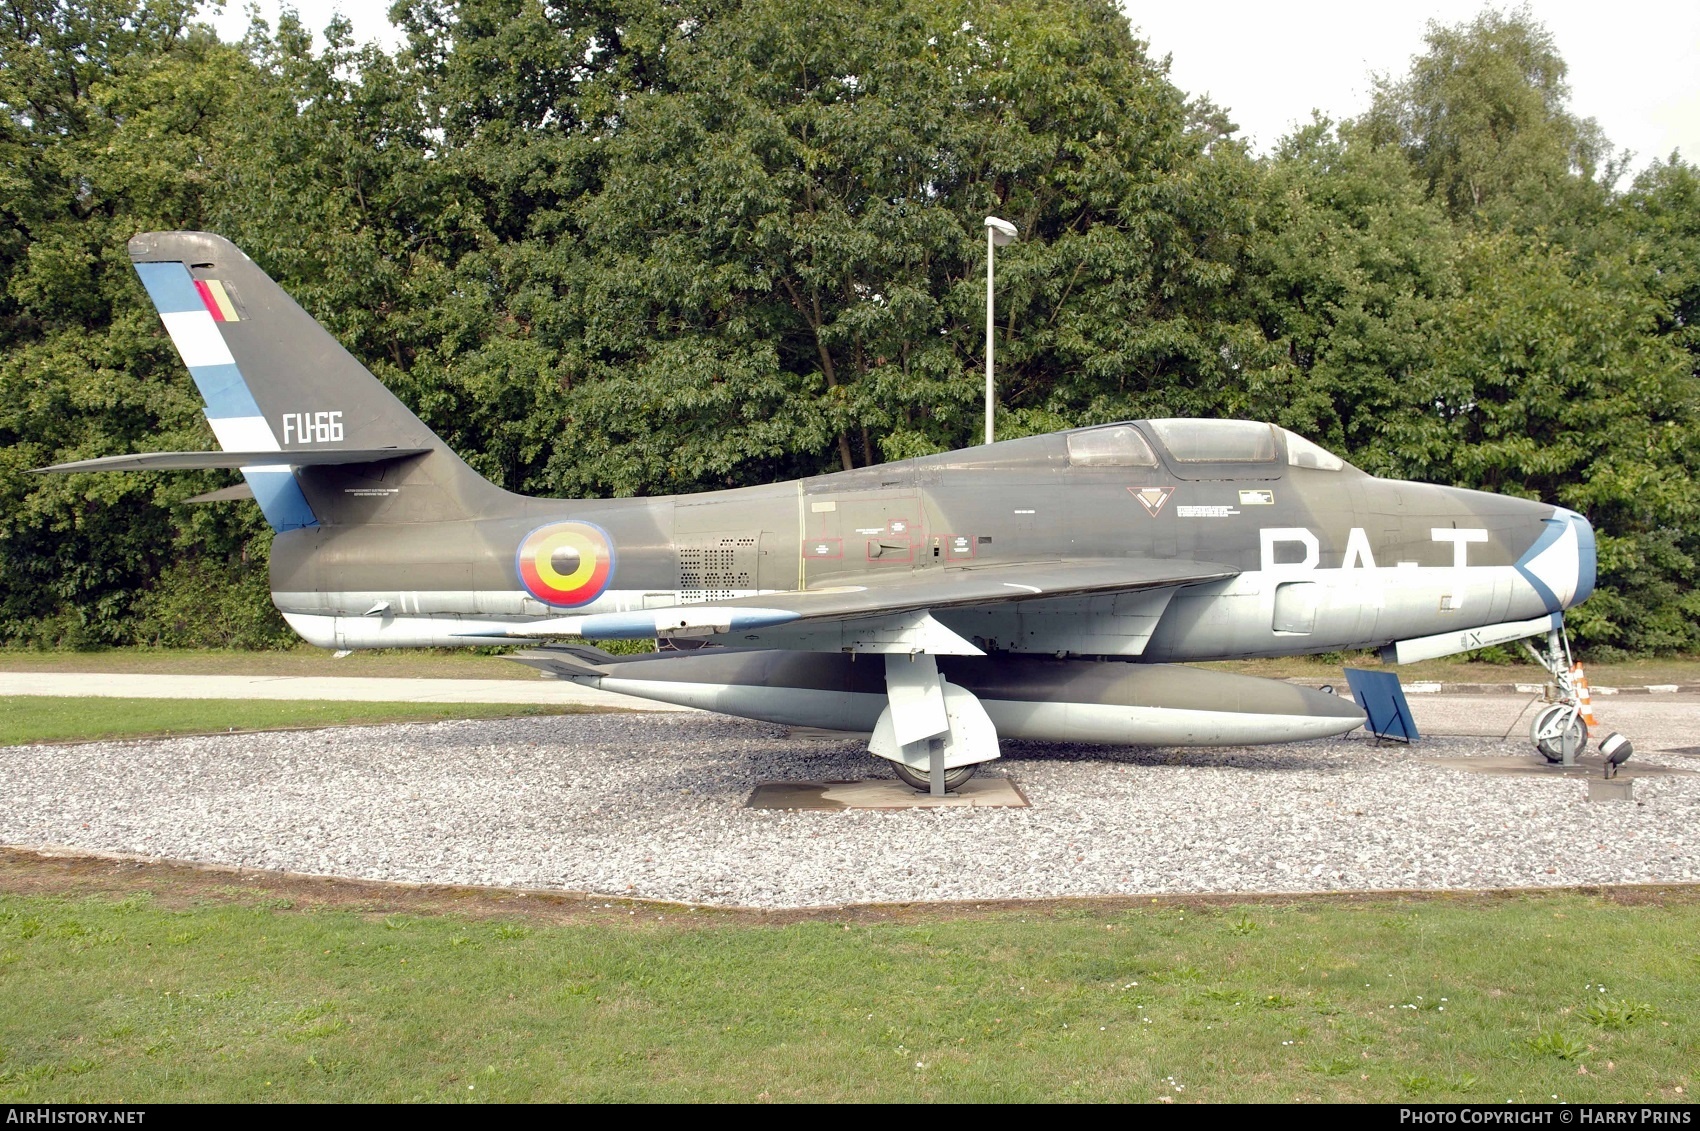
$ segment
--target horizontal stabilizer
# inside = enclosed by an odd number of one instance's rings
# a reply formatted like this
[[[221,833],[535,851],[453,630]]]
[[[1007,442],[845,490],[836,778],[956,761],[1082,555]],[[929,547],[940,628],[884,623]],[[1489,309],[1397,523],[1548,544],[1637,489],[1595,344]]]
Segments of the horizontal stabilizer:
[[[556,678],[595,677],[606,675],[609,665],[617,665],[623,658],[590,646],[554,645],[510,654],[505,658],[539,670]],[[652,654],[643,658],[654,658]]]
[[[152,452],[94,458],[35,469],[36,473],[60,473],[117,471],[231,469],[259,466],[328,466],[371,463],[419,455],[431,450],[424,448],[381,448],[377,449],[330,449],[234,452]]]

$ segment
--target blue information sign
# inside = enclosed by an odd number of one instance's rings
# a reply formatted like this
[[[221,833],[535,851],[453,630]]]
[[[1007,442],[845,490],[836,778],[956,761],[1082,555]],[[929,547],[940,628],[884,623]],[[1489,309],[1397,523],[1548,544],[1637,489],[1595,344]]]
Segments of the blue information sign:
[[[1354,699],[1367,715],[1366,729],[1378,737],[1414,742],[1419,735],[1397,675],[1391,672],[1347,668],[1345,674]]]

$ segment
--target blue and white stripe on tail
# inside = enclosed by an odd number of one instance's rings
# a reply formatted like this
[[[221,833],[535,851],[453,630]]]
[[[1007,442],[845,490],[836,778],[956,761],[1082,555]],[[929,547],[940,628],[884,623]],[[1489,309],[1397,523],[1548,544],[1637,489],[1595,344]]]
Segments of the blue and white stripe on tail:
[[[240,452],[281,452],[281,447],[238,366],[221,329],[230,312],[217,300],[228,296],[198,285],[183,262],[136,262],[136,270],[205,403],[205,414],[222,450]],[[271,527],[278,532],[319,525],[288,462],[282,463],[245,465],[239,468]]]

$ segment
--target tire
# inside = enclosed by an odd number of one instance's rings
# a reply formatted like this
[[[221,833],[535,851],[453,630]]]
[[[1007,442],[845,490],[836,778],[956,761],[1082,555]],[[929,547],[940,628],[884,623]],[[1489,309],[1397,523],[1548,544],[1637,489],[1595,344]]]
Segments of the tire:
[[[1565,704],[1555,704],[1544,709],[1538,713],[1531,727],[1531,739],[1539,753],[1550,763],[1561,763],[1563,759],[1563,737],[1567,729],[1573,739],[1576,755],[1580,756],[1587,744],[1589,732],[1579,710]],[[1570,714],[1569,722],[1565,723],[1561,716]]]
[[[901,762],[893,762],[892,766],[898,778],[916,790],[923,792],[930,792],[931,786],[930,776],[925,772],[917,771]],[[947,792],[955,790],[968,782],[977,773],[978,763],[973,763],[948,769],[945,774],[945,788]]]

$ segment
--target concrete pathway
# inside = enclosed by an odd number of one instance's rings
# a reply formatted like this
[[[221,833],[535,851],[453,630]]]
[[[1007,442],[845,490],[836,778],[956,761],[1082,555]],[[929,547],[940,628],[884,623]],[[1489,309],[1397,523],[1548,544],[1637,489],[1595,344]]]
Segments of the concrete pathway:
[[[681,711],[685,708],[598,691],[567,682],[540,679],[487,680],[423,678],[328,677],[103,673],[99,674],[0,672],[0,696],[109,697],[178,699],[238,699],[570,705],[649,711]]]
[[[1417,694],[1406,697],[1422,737],[1465,737],[1527,739],[1533,719],[1545,702],[1537,695]],[[1594,728],[1590,746],[1611,731],[1619,731],[1631,740],[1639,750],[1677,752],[1700,757],[1700,696],[1668,695],[1617,696],[1607,700],[1594,699],[1594,712],[1601,726]]]

